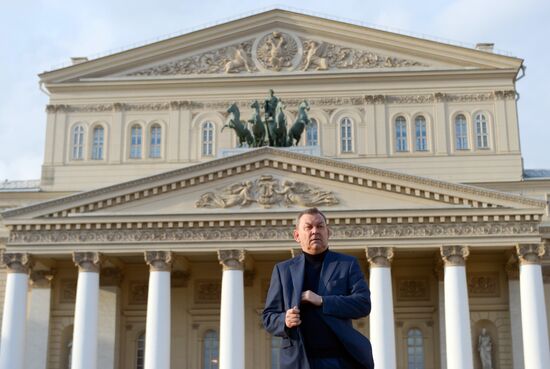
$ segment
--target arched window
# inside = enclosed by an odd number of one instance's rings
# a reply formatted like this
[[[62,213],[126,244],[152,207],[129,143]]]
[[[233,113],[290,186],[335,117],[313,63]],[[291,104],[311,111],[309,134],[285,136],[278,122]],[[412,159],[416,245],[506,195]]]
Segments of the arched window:
[[[72,152],[71,156],[73,160],[83,160],[84,136],[84,129],[82,125],[76,125],[72,131]]]
[[[423,340],[423,336],[421,330],[415,328],[408,330],[407,339],[407,349],[408,365],[408,369],[424,369],[424,363]]]
[[[306,138],[305,142],[306,146],[317,146],[318,144],[318,125],[316,120],[315,119],[311,119],[310,123],[306,126]]]
[[[426,120],[424,116],[418,116],[415,120],[415,151],[428,151],[427,144]]]
[[[92,154],[91,159],[94,160],[101,160],[103,159],[104,151],[104,128],[101,126],[97,126],[93,129],[92,140]]]
[[[395,143],[396,151],[400,152],[404,152],[408,151],[407,138],[407,127],[405,118],[402,116],[398,116],[395,121]]]
[[[271,369],[279,369],[280,367],[280,351],[282,342],[282,338],[280,337],[275,336],[271,336]]]
[[[463,114],[459,114],[455,119],[455,144],[456,150],[468,150],[468,135],[466,118]]]
[[[478,113],[475,118],[476,134],[476,142],[477,148],[481,149],[485,149],[489,147],[488,138],[488,128],[487,119],[485,115],[481,113]]]
[[[151,127],[150,132],[150,138],[149,157],[152,158],[160,158],[161,156],[161,126],[157,124],[155,124]]]
[[[203,365],[202,369],[218,369],[219,361],[219,341],[217,332],[213,330],[209,330],[204,333],[203,354]]]
[[[208,121],[206,121],[202,126],[202,155],[205,156],[212,156],[213,154],[214,132],[214,126],[212,122]]]
[[[352,122],[350,118],[344,117],[340,122],[340,128],[341,150],[342,153],[348,153],[353,151],[352,143]]]
[[[143,332],[137,337],[136,342],[136,369],[144,369],[145,349],[145,332]]]
[[[141,126],[136,124],[131,127],[131,131],[130,152],[130,158],[134,159],[138,159],[142,157],[142,128]]]

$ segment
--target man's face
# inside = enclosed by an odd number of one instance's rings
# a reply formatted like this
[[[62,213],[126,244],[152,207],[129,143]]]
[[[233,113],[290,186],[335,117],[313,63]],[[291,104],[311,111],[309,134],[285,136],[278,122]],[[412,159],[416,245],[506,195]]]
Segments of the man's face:
[[[299,223],[294,231],[294,238],[300,245],[303,252],[314,255],[324,252],[328,247],[329,229],[321,214],[304,214],[300,219]]]

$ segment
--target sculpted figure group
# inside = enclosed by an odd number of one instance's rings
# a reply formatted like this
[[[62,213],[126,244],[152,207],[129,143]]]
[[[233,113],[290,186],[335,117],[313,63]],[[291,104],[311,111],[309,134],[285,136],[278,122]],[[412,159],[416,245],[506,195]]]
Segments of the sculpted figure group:
[[[307,113],[310,108],[308,102],[304,100],[299,106],[297,116],[293,124],[288,129],[284,110],[286,105],[275,95],[273,90],[270,88],[269,95],[264,101],[264,120],[262,120],[260,103],[256,100],[249,106],[254,109],[251,120],[246,121],[240,120],[240,110],[235,102],[226,111],[234,116],[229,123],[223,126],[222,130],[227,127],[234,130],[239,140],[239,148],[245,144],[249,147],[259,147],[268,145],[274,147],[286,147],[298,144],[307,125],[311,122]],[[251,124],[251,130],[247,126],[247,122]]]

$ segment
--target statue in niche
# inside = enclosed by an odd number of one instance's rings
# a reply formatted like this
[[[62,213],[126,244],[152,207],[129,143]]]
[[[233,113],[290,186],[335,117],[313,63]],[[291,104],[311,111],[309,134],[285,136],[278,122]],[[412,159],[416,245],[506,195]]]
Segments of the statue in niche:
[[[232,73],[236,73],[240,72],[244,69],[249,72],[253,72],[249,58],[245,49],[246,45],[245,43],[242,43],[235,48],[234,47],[233,53],[233,57],[225,64],[224,68],[225,74]]]
[[[227,112],[233,114],[233,119],[230,120],[228,124],[224,125],[221,130],[223,133],[223,129],[227,127],[233,129],[237,135],[239,140],[239,147],[242,147],[245,142],[249,147],[254,147],[254,138],[251,132],[246,126],[246,122],[240,120],[240,111],[236,103],[233,103],[227,110]]]
[[[235,184],[223,190],[219,195],[212,192],[208,192],[202,195],[196,203],[195,206],[199,208],[225,208],[240,205],[241,207],[246,206],[255,201],[251,193],[253,183],[250,181],[247,181]]]
[[[485,328],[483,328],[479,336],[478,341],[478,349],[482,366],[482,369],[493,369],[491,356],[492,352],[492,342],[490,337]]]
[[[295,121],[289,130],[288,135],[288,146],[296,145],[297,146],[301,138],[301,136],[307,125],[311,122],[307,114],[307,112],[310,108],[308,103],[305,99],[304,101],[300,103],[296,120]]]
[[[305,62],[304,66],[301,70],[307,71],[311,67],[315,67],[315,70],[328,70],[328,65],[327,58],[321,56],[324,50],[324,43],[321,44],[315,41],[311,40],[305,42],[305,48],[307,52],[305,56]]]

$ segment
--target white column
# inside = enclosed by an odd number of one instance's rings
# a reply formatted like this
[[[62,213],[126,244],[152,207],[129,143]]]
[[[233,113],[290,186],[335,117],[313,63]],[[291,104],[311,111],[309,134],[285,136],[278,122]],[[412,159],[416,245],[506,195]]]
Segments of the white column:
[[[245,363],[244,308],[244,295],[243,274],[245,254],[244,250],[218,250],[218,258],[223,267],[220,322],[220,369],[244,369]]]
[[[439,319],[440,351],[440,369],[446,369],[446,363],[447,365],[446,356],[446,344],[445,336],[446,338],[445,327],[445,302],[444,295],[445,291],[444,287],[443,270],[441,270],[441,274],[440,279],[438,283],[438,293],[439,299],[438,303],[439,311]]]
[[[28,271],[30,263],[29,255],[25,253],[3,253],[1,257],[3,265],[7,266],[7,273],[4,304],[0,349],[0,369],[23,369],[25,348],[26,313],[27,307]]]
[[[74,252],[73,256],[73,260],[79,269],[77,285],[74,324],[71,369],[97,369],[98,325],[99,278],[100,258],[100,254],[96,252]]]
[[[170,282],[172,258],[172,253],[168,251],[145,251],[145,260],[150,267],[150,271],[148,293],[145,347],[145,369],[170,369],[171,321],[171,287]]]
[[[53,273],[48,270],[33,270],[31,273],[31,288],[30,298],[27,321],[26,348],[25,368],[28,369],[46,369],[47,365],[48,344],[51,297],[51,281],[53,277]]]
[[[509,302],[510,323],[511,327],[512,351],[512,355],[513,361],[512,369],[524,369],[523,342],[522,334],[521,311],[521,304],[519,280],[519,269],[518,260],[516,255],[512,255],[506,265],[506,270],[508,278]]]
[[[547,368],[550,364],[550,354],[548,333],[541,264],[540,258],[545,254],[545,247],[541,244],[523,244],[516,247],[520,265],[520,281],[521,311],[523,335],[524,361],[525,369],[542,369]]]
[[[470,317],[466,279],[466,274],[465,261],[469,253],[468,248],[463,246],[442,246],[441,253],[445,265],[444,270],[446,343],[447,369],[473,369],[472,343],[471,336]]]
[[[105,263],[101,269],[100,280],[99,301],[98,348],[98,368],[103,369],[113,369],[118,368],[117,352],[119,335],[119,318],[120,290],[119,286],[121,278],[121,273],[120,269],[113,267],[105,267]]]
[[[395,332],[391,271],[391,261],[393,257],[393,248],[389,247],[368,247],[366,251],[367,258],[370,265],[370,286],[372,307],[369,320],[370,324],[370,338],[372,346],[373,357],[376,367],[387,369],[396,369],[396,355]]]

